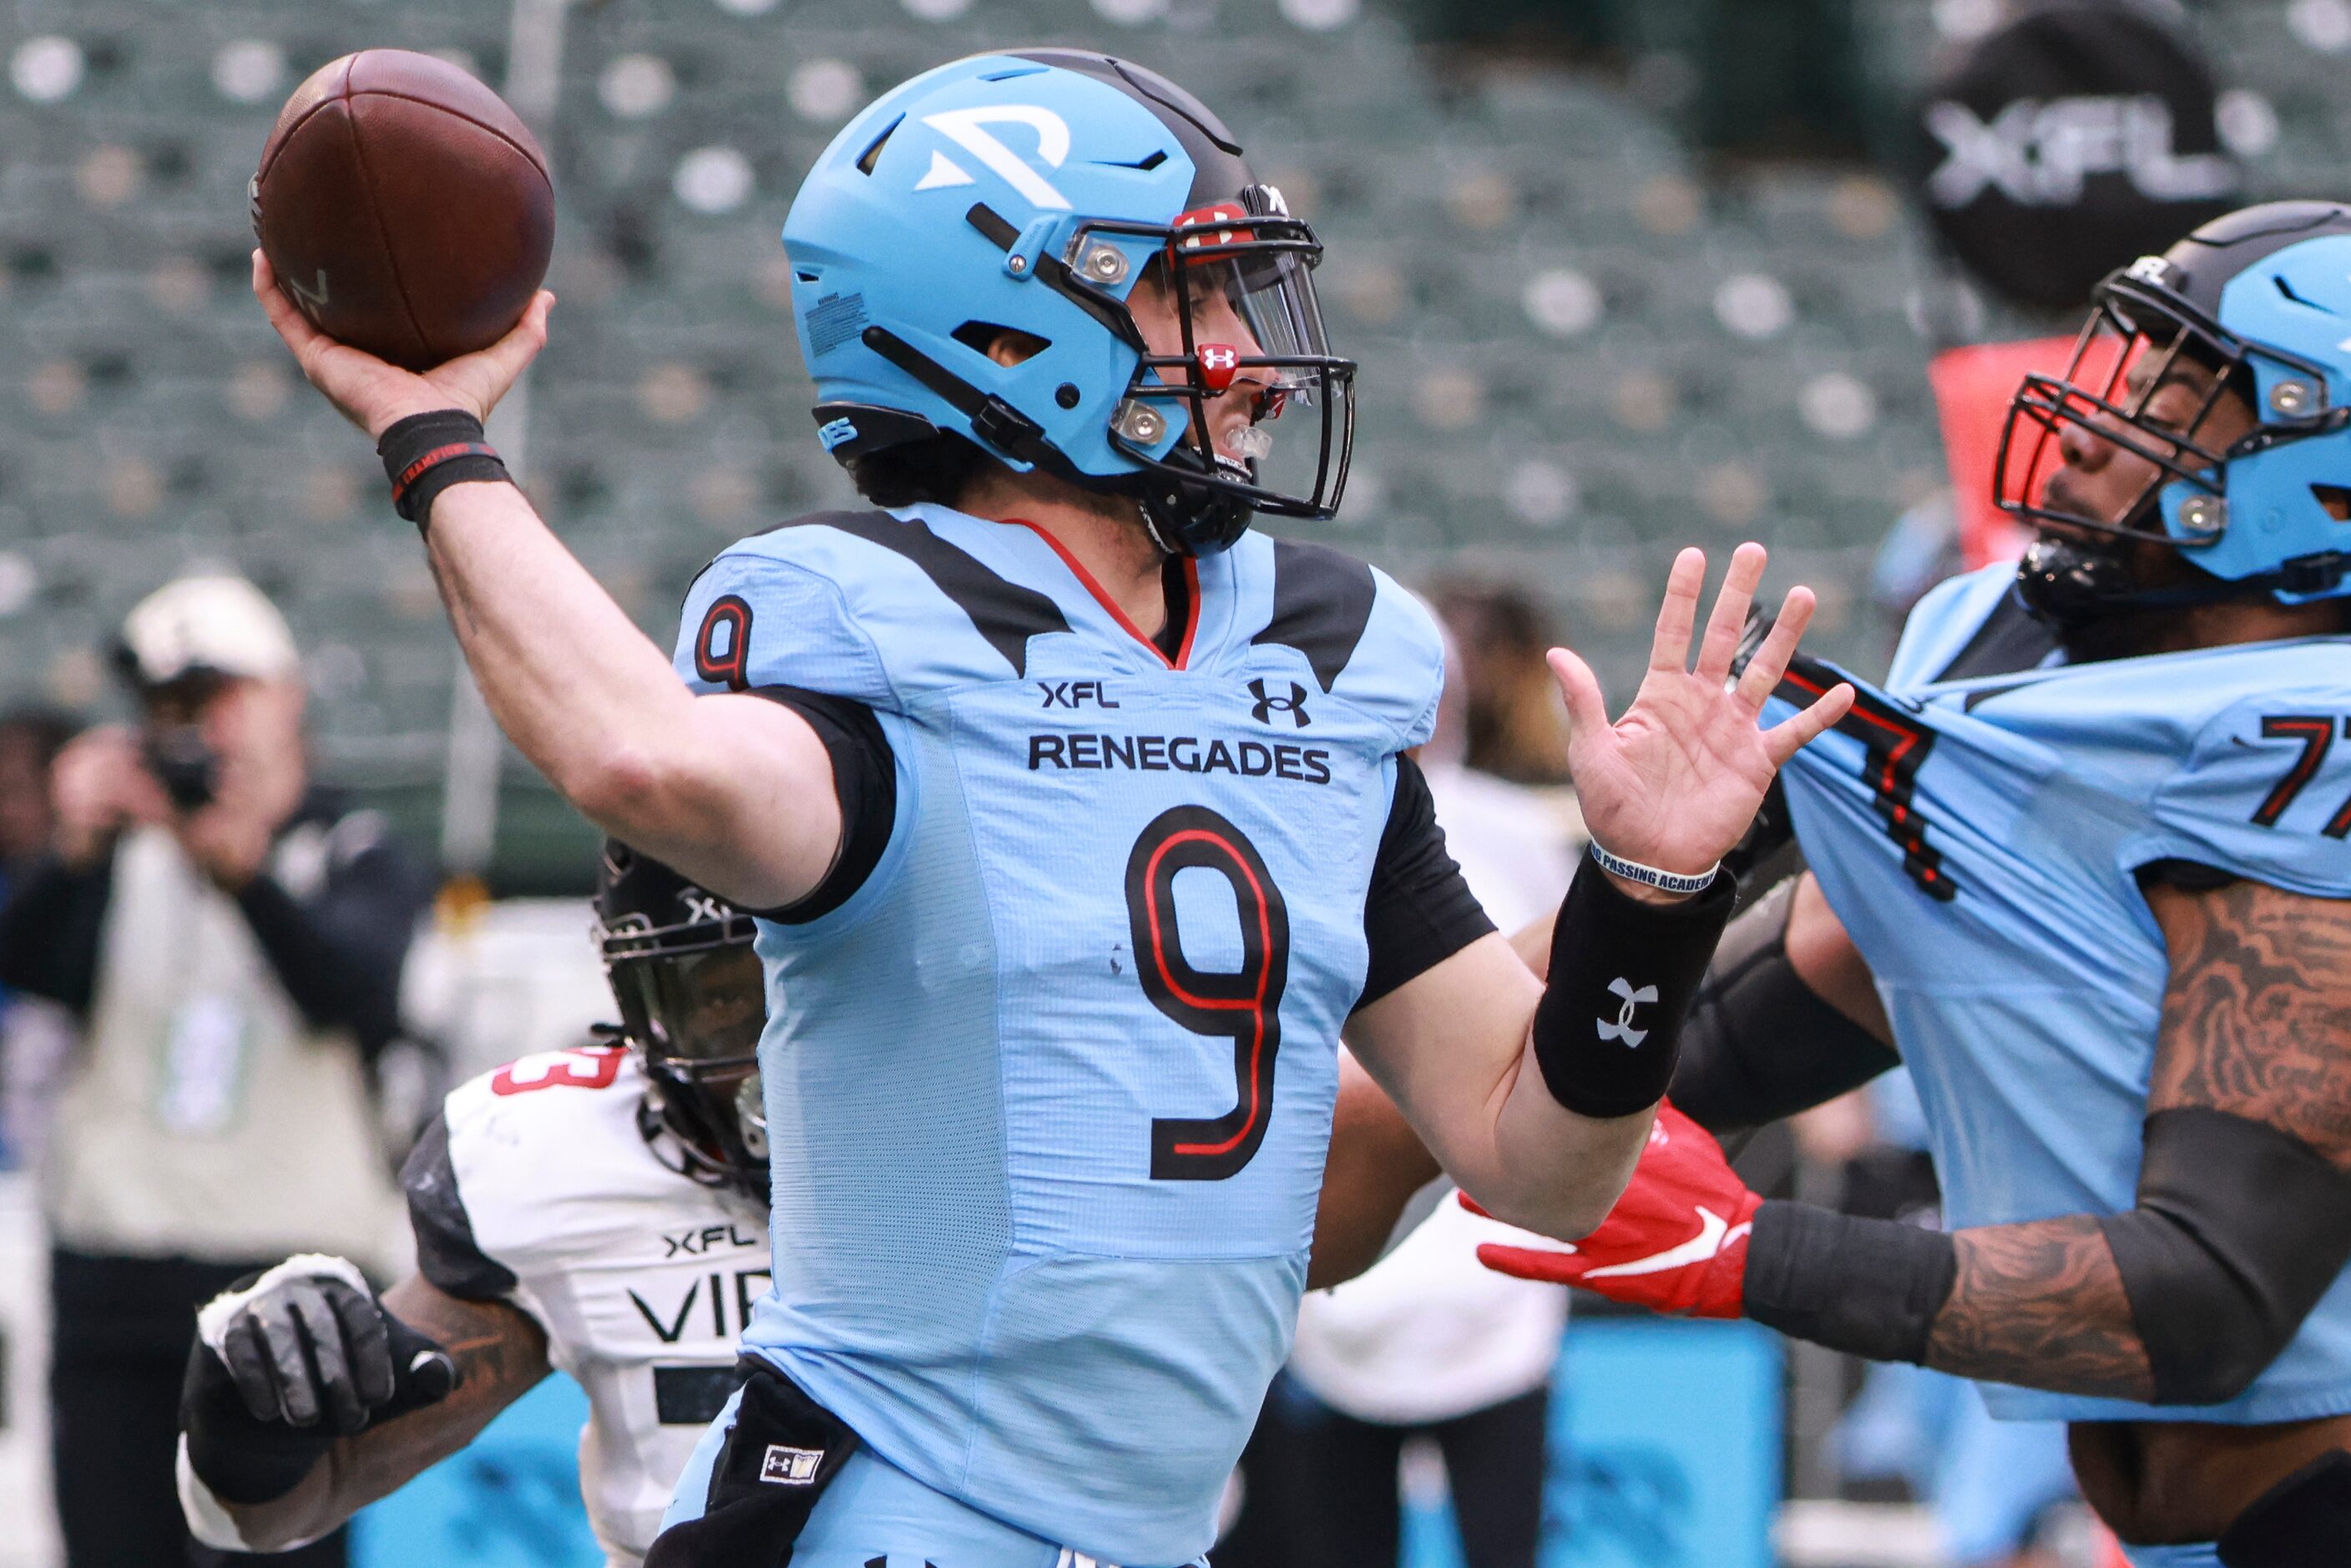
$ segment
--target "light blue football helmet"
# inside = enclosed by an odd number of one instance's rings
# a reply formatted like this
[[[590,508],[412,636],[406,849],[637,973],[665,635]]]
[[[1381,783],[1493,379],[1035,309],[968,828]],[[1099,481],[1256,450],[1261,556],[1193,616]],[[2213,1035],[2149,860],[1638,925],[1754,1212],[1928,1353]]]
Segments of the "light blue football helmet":
[[[1203,104],[1164,77],[1104,54],[1037,47],[974,57],[935,68],[883,96],[838,134],[803,182],[784,228],[800,346],[817,387],[819,436],[839,461],[946,433],[967,437],[1017,471],[1040,469],[1089,489],[1134,496],[1153,538],[1169,552],[1211,554],[1238,539],[1255,512],[1324,519],[1337,509],[1352,451],[1353,362],[1331,354],[1311,279],[1322,247],[1274,189],[1254,180],[1232,135]],[[1128,304],[1148,277],[1178,305],[1180,351],[1152,353]],[[1209,437],[1208,402],[1240,377],[1260,388],[1237,457]],[[1009,329],[1035,351],[1007,365],[987,351]],[[1209,321],[1235,322],[1255,341],[1208,341]],[[1203,308],[1218,291],[1230,312]],[[1268,426],[1288,414],[1280,441]]]
[[[2032,525],[2058,524],[2071,533],[2042,534],[2020,565],[2019,591],[2047,620],[2077,624],[2125,608],[2184,605],[2261,593],[2290,604],[2351,594],[2351,528],[2327,508],[2351,499],[2351,206],[2300,200],[2255,205],[2210,222],[2159,256],[2144,257],[2104,280],[2065,376],[2030,376],[2013,400],[1998,461],[1995,498],[2004,510]],[[2081,424],[2155,465],[2137,505],[2118,522],[2051,508],[2043,493],[2065,425]],[[2118,540],[2164,538],[2210,580],[2154,590],[2135,585]],[[2148,423],[2147,406],[2173,368],[2186,361],[2216,372],[2184,432]],[[2207,415],[2228,390],[2247,397],[2261,423],[2221,450],[2199,436]]]

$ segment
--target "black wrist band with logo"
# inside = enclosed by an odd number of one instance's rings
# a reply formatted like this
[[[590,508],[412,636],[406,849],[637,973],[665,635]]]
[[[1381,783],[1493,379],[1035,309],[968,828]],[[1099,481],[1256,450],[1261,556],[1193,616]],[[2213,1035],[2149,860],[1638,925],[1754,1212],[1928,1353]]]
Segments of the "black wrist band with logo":
[[[1663,905],[1638,899],[1614,885],[1597,861],[1588,859],[1571,885],[1554,928],[1548,983],[1536,1010],[1531,1035],[1537,1061],[1552,1096],[1566,1109],[1593,1118],[1614,1118],[1644,1111],[1663,1097],[1673,1077],[1681,1027],[1736,901],[1737,878],[1719,871],[1703,894]]]
[[[471,481],[511,482],[511,476],[496,450],[487,444],[482,422],[461,410],[448,409],[407,416],[386,429],[377,447],[392,486],[392,504],[400,516],[423,528],[434,499],[451,485]]]

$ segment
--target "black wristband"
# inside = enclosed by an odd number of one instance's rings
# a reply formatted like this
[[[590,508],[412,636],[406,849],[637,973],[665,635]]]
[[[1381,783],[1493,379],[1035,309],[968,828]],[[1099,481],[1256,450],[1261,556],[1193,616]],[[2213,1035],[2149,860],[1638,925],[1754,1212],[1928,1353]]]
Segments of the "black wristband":
[[[1568,1110],[1594,1118],[1614,1118],[1643,1111],[1661,1099],[1673,1078],[1682,1022],[1736,901],[1736,878],[1720,873],[1705,893],[1667,905],[1646,902],[1621,891],[1588,856],[1570,887],[1554,928],[1548,985],[1535,1012],[1531,1037],[1538,1063],[1552,1095]]]
[[[511,481],[510,474],[494,448],[487,444],[482,422],[461,410],[448,409],[407,416],[385,429],[377,447],[391,484],[393,506],[400,516],[423,528],[433,500],[451,485],[470,481]]]
[[[1871,1360],[1924,1363],[1934,1319],[1950,1295],[1957,1277],[1956,1247],[1948,1234],[1887,1219],[1850,1217],[1812,1205],[1774,1200],[1765,1202],[1754,1216],[1743,1286],[1745,1315],[1785,1334]]]

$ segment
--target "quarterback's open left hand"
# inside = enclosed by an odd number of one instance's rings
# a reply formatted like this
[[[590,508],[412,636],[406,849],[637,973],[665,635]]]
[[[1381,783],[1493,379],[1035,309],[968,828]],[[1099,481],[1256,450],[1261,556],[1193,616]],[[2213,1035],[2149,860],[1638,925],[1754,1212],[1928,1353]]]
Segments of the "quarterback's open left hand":
[[[307,1253],[288,1260],[206,1304],[198,1313],[198,1333],[183,1393],[182,1422],[193,1470],[217,1496],[232,1502],[262,1503],[292,1490],[337,1437],[444,1398],[459,1381],[456,1364],[444,1349],[387,1312],[355,1266],[341,1259]]]
[[[1630,708],[1612,726],[1597,680],[1584,662],[1567,649],[1552,649],[1550,658],[1570,716],[1569,763],[1584,821],[1595,843],[1625,859],[1679,873],[1698,874],[1721,859],[1746,832],[1777,770],[1799,748],[1845,715],[1855,696],[1843,684],[1767,731],[1756,720],[1782,675],[1813,611],[1813,595],[1802,586],[1790,590],[1771,632],[1734,685],[1729,673],[1767,558],[1762,546],[1748,542],[1735,551],[1693,665],[1688,650],[1705,574],[1705,556],[1695,549],[1682,550],[1672,567],[1646,675]]]
[[[1741,1317],[1744,1278],[1752,1217],[1762,1202],[1731,1170],[1714,1138],[1667,1103],[1663,1103],[1628,1188],[1598,1228],[1580,1241],[1553,1249],[1486,1244],[1478,1247],[1479,1260],[1489,1269],[1519,1278],[1577,1286],[1614,1300],[1664,1312],[1720,1318]],[[1465,1207],[1478,1206],[1463,1194]]]

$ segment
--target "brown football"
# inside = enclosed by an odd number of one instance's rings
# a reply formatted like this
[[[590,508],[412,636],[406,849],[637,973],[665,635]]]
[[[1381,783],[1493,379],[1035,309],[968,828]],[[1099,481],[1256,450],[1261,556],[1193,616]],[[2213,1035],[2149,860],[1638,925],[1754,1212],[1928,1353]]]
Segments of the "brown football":
[[[528,127],[495,92],[455,66],[431,56],[398,49],[371,49],[335,59],[304,80],[284,107],[266,144],[250,192],[255,233],[284,293],[327,335],[410,369],[424,369],[496,341],[517,321],[545,277],[554,238],[554,201],[546,159]]]

